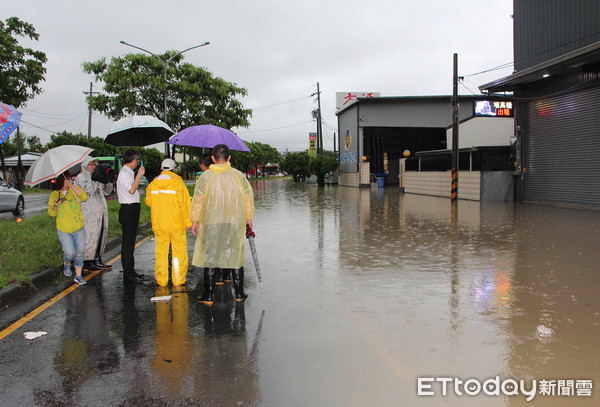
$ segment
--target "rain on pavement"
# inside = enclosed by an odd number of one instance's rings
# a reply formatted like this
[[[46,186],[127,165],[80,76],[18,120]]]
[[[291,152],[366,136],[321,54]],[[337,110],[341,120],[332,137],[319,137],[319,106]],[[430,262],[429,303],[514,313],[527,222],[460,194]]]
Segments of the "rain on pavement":
[[[86,286],[78,287],[0,341],[2,406],[148,406],[171,405],[232,406],[517,406],[528,405],[561,406],[598,405],[600,316],[598,285],[600,221],[597,211],[518,203],[486,203],[459,201],[457,211],[452,211],[449,199],[398,193],[398,188],[364,189],[329,186],[322,189],[281,179],[254,182],[257,211],[253,222],[265,293],[260,292],[250,251],[246,246],[246,303],[234,303],[231,285],[218,286],[215,307],[204,307],[194,301],[200,293],[201,272],[193,267],[188,273],[188,293],[174,293],[171,302],[151,303],[150,297],[167,294],[152,282],[124,288],[118,259],[111,270],[92,277]],[[529,403],[524,395],[457,395],[451,382],[444,397],[440,382],[430,382],[433,396],[416,395],[418,378],[524,380],[529,390],[532,380],[592,380],[592,396],[537,396]],[[152,277],[154,242],[150,239],[136,249],[136,270]],[[49,334],[28,342],[22,334],[29,331],[45,331]],[[11,325],[6,312],[0,315],[1,329]],[[190,233],[188,241],[191,256],[194,240]]]

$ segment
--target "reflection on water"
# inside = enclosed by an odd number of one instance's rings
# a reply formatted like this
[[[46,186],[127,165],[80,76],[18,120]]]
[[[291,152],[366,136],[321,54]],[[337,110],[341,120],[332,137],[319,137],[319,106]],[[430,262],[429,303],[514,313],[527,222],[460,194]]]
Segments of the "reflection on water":
[[[297,254],[289,254],[285,262],[296,266],[274,262],[265,268],[278,267],[278,272],[296,273],[294,278],[319,283],[321,295],[337,298],[339,304],[357,315],[350,317],[355,325],[363,324],[370,333],[366,336],[386,353],[386,363],[401,365],[408,376],[398,372],[397,388],[405,399],[413,397],[417,376],[440,376],[489,378],[494,377],[525,379],[594,379],[596,392],[600,391],[600,358],[597,351],[600,335],[600,302],[598,293],[600,254],[600,218],[595,210],[586,211],[520,203],[487,203],[460,201],[454,214],[447,199],[398,193],[397,189],[318,188],[290,183],[264,187],[257,202],[256,228],[263,228],[274,234],[269,241],[272,256],[287,250],[285,241],[292,241]],[[503,398],[446,399],[459,405],[565,405],[565,399],[548,397],[529,404],[520,396]],[[578,403],[595,402],[595,400],[576,398]],[[329,321],[333,324],[340,324],[338,315]]]
[[[187,377],[190,371],[191,359],[194,349],[189,331],[188,310],[189,304],[187,291],[173,294],[170,302],[156,302],[156,325],[154,339],[155,354],[152,367],[159,377],[160,391],[170,400],[177,400],[188,382]],[[157,297],[169,295],[169,289],[165,287],[157,287],[156,292]]]

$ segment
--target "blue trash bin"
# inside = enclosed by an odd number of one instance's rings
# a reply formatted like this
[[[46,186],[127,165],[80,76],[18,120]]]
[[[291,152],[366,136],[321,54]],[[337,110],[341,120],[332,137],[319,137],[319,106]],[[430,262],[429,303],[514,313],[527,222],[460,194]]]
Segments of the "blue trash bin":
[[[379,188],[383,188],[384,186],[384,177],[376,177],[377,179],[377,183]]]

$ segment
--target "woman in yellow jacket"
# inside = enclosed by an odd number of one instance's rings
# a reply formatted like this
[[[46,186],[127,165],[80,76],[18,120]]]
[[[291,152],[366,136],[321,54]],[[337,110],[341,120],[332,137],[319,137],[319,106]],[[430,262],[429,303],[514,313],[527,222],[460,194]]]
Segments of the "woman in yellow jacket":
[[[48,214],[56,218],[57,234],[63,248],[64,270],[64,275],[68,277],[72,276],[71,261],[75,269],[75,274],[74,281],[80,285],[87,284],[81,275],[82,271],[85,246],[85,235],[84,222],[81,207],[81,202],[86,201],[88,197],[85,191],[73,184],[71,173],[67,170],[53,181],[53,191],[50,195],[48,202]]]

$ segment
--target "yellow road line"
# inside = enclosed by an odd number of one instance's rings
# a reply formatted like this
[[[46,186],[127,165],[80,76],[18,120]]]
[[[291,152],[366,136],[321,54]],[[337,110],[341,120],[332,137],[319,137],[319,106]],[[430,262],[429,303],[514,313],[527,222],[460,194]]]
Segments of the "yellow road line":
[[[25,324],[55,303],[76,289],[80,287],[78,284],[74,284],[43,304],[38,307],[22,318],[0,332],[0,340],[1,340]],[[96,276],[99,272],[93,272],[83,278],[86,281]],[[116,261],[121,258],[120,254],[106,263],[112,265]],[[134,247],[137,247],[152,237],[151,235],[138,242]]]

